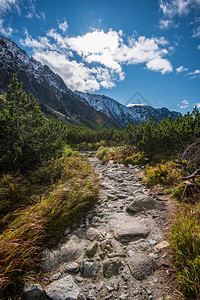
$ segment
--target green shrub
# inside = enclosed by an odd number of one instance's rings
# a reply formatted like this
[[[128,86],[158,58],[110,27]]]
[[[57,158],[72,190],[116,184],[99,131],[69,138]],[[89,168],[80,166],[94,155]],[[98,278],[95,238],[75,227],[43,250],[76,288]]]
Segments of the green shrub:
[[[176,163],[172,162],[169,162],[165,163],[157,164],[154,166],[147,166],[145,170],[146,177],[146,181],[150,184],[156,184],[173,185],[178,184],[181,180],[181,178],[184,174],[182,169],[177,168]]]

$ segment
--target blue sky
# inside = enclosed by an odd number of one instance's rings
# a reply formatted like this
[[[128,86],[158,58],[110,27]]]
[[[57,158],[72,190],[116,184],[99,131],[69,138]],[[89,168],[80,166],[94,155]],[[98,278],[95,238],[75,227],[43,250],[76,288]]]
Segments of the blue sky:
[[[58,73],[72,90],[78,90],[107,95],[127,105],[131,96],[138,92],[154,107],[165,107],[185,113],[192,110],[195,105],[200,105],[200,0],[106,0],[76,0],[72,1],[64,0],[0,0],[0,31],[2,35],[10,38],[29,54],[42,63],[48,65],[54,72]],[[144,101],[137,96],[130,100],[134,104],[139,100]]]

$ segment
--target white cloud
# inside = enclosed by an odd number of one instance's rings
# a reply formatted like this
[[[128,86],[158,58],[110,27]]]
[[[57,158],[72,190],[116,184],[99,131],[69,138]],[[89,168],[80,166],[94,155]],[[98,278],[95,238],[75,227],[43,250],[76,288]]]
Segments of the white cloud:
[[[160,21],[159,26],[162,29],[167,29],[171,26],[174,25],[173,18],[177,16],[181,17],[184,16],[188,15],[190,13],[194,12],[193,19],[194,20],[189,23],[189,25],[194,25],[200,21],[199,17],[194,17],[195,13],[196,15],[200,9],[200,0],[159,0],[159,4],[160,10],[163,14],[165,19]],[[192,37],[200,37],[200,27],[193,29],[193,33]],[[178,26],[177,24],[176,27]]]
[[[11,36],[12,32],[13,32],[13,28],[9,27],[11,26],[5,27],[4,25],[4,21],[0,19],[0,32],[5,35],[7,36]]]
[[[31,35],[29,35],[27,30],[25,30],[25,33],[26,37],[23,41],[23,39],[20,39],[20,42],[23,46],[33,48],[34,52],[36,51],[44,49],[56,50],[56,45],[51,44],[51,43],[47,37],[39,37],[38,40],[34,39]]]
[[[178,105],[181,109],[185,109],[189,107],[189,102],[186,100],[182,100],[181,103],[177,104],[177,107]]]
[[[200,50],[200,45],[199,46],[198,44],[197,49]]]
[[[164,57],[169,53],[165,46],[168,45],[168,41],[163,37],[157,38],[148,38],[140,35],[137,39],[133,37],[128,39],[126,44],[123,39],[123,31],[115,31],[111,29],[107,32],[95,29],[91,32],[81,35],[73,37],[64,36],[53,29],[48,31],[46,36],[35,39],[30,36],[26,31],[26,35],[25,39],[20,41],[24,46],[31,47],[33,50],[35,58],[44,64],[46,64],[62,77],[67,85],[71,88],[86,91],[98,89],[101,87],[108,88],[115,86],[116,81],[122,81],[125,77],[123,70],[123,65],[144,64],[147,69],[160,72],[164,74],[172,71],[172,64]]]
[[[176,69],[177,74],[178,73],[186,71],[188,71],[188,68],[183,67],[185,66],[181,66],[177,68]]]
[[[197,108],[200,108],[200,103],[196,103],[195,106],[197,106]]]
[[[166,59],[160,58],[156,58],[151,60],[147,63],[147,68],[150,70],[162,72],[160,73],[164,74],[170,72],[172,72],[173,69],[171,63]]]
[[[34,17],[34,16],[39,19],[44,21],[45,23],[46,21],[46,17],[44,12],[42,12],[38,13],[36,10],[35,4],[36,0],[29,0],[29,4],[28,9],[30,9],[30,10],[26,16],[26,17],[30,19]]]
[[[182,16],[183,15],[187,15],[190,11],[191,8],[197,7],[200,5],[200,1],[198,0],[160,0],[160,9],[163,13],[165,15],[169,17],[170,18],[174,17],[176,15]]]
[[[63,32],[67,32],[66,31],[68,27],[68,23],[67,25],[66,19],[64,22],[59,24],[59,29],[63,31]]]
[[[193,72],[189,72],[188,75],[199,75],[200,74],[200,70],[198,69]]]
[[[191,79],[196,79],[194,78],[200,77],[200,70],[198,69],[197,69],[193,72],[189,72],[185,75],[189,75]]]
[[[164,30],[168,29],[170,27],[174,24],[172,20],[166,19],[164,20],[160,20],[159,23],[159,27]]]
[[[200,38],[200,26],[198,27],[197,28],[193,30],[193,34],[192,37],[195,38]]]
[[[48,51],[43,53],[41,52],[37,52],[34,54],[34,58],[44,64],[48,65],[54,72],[59,74],[67,84],[69,88],[73,90],[77,89],[83,91],[94,91],[100,89],[100,84],[97,80],[95,76],[98,70],[91,68],[86,67],[83,63],[78,63],[74,60],[70,61],[64,55],[59,53],[55,51]]]
[[[19,7],[17,3],[19,1],[15,0],[0,0],[0,11],[2,12],[6,12],[7,10],[11,10],[11,9],[13,6],[17,8],[18,10],[19,8]]]

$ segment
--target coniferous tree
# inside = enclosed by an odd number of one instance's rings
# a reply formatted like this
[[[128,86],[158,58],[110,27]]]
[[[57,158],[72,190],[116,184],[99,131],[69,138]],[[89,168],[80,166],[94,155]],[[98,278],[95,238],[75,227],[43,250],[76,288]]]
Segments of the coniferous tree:
[[[3,171],[6,171],[19,169],[24,172],[28,169],[57,154],[58,150],[62,149],[65,132],[65,129],[60,120],[48,120],[41,111],[38,101],[33,95],[26,95],[22,88],[22,83],[19,83],[16,75],[14,74],[12,82],[9,86],[7,91],[6,98],[7,107],[0,115],[0,125],[1,129],[0,136],[1,145],[0,166]]]

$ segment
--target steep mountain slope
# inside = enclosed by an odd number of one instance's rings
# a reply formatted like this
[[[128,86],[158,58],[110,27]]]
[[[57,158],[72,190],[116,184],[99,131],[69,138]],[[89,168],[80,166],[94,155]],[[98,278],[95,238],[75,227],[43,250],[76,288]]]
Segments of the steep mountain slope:
[[[156,109],[150,106],[142,106],[136,105],[131,107],[127,107],[113,99],[109,97],[102,95],[98,95],[76,91],[75,92],[76,94],[83,98],[87,100],[90,105],[97,110],[105,114],[117,123],[118,123],[124,128],[129,122],[133,124],[138,124],[143,121],[148,119],[150,117],[157,122],[171,115],[175,120],[178,116],[182,117],[181,113],[177,112],[170,111],[166,108],[162,108]]]
[[[109,124],[114,127],[118,126],[112,122],[107,122],[109,121],[107,116],[91,107],[86,100],[73,92],[68,88],[60,76],[54,73],[48,66],[44,66],[33,58],[28,56],[25,51],[20,48],[12,41],[0,35],[0,92],[6,92],[8,84],[11,82],[14,72],[17,74],[19,81],[23,81],[23,89],[29,94],[31,93],[38,98],[39,102],[44,110],[54,112],[60,117],[67,122],[73,123],[76,122],[92,127],[99,126],[98,124]]]

